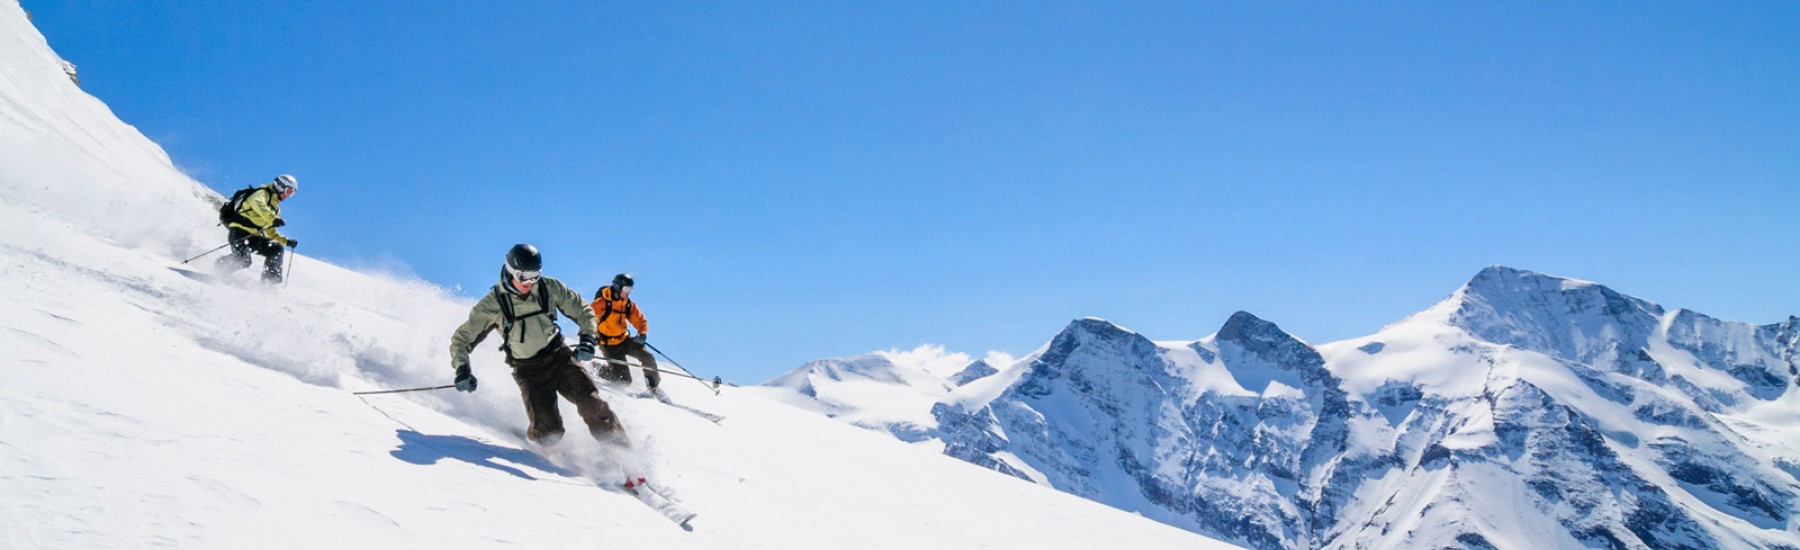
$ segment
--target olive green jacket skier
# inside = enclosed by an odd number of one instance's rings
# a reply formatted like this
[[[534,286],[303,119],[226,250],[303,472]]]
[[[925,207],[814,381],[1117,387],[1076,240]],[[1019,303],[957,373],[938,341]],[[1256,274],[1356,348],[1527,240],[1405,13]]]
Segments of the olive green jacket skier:
[[[488,292],[471,310],[468,318],[452,336],[450,350],[453,369],[469,364],[470,353],[490,330],[504,331],[505,319],[499,300],[510,300],[515,320],[510,332],[502,334],[510,359],[521,360],[533,357],[550,345],[563,345],[560,330],[549,313],[540,309],[538,293],[545,293],[550,307],[569,317],[579,328],[580,335],[598,340],[597,319],[589,305],[579,295],[557,279],[544,277],[530,293],[521,296],[504,291]]]
[[[544,447],[558,443],[564,432],[557,396],[571,402],[592,436],[599,442],[628,444],[614,411],[603,401],[581,363],[592,359],[597,343],[597,318],[580,296],[557,279],[542,277],[542,258],[536,247],[521,243],[508,252],[498,283],[472,309],[468,318],[451,337],[450,349],[456,389],[472,393],[479,386],[470,366],[470,351],[492,330],[499,329],[505,359],[518,386],[529,422],[525,437]],[[555,320],[556,310],[568,316],[578,326],[580,342],[573,351],[565,343]]]

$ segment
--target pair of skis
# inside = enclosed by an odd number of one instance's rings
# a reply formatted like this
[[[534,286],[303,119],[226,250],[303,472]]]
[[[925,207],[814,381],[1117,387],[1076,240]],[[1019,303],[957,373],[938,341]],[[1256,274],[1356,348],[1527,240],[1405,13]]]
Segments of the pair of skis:
[[[668,397],[666,393],[656,389],[650,389],[642,395],[632,395],[635,397],[654,399],[660,403],[670,407],[688,412],[707,420],[715,424],[720,424],[725,417],[721,415],[715,414],[674,402]]]
[[[646,477],[626,474],[624,483],[595,482],[603,488],[615,488],[628,494],[648,506],[654,511],[680,526],[687,528],[687,523],[698,515],[683,506],[660,488],[650,485]],[[513,435],[521,441],[522,448],[529,450],[547,458],[552,458],[552,454],[546,454],[543,448],[530,441],[524,430],[514,430]]]
[[[598,376],[592,376],[597,387],[618,396],[624,396],[653,399],[664,405],[691,413],[715,424],[720,424],[726,417],[708,412],[672,401],[665,392],[654,388],[641,392],[630,391],[607,380]],[[617,363],[633,367],[637,367],[637,365],[615,360],[595,358],[596,363]]]
[[[659,487],[648,483],[645,477],[629,477],[618,487],[675,524],[687,528],[689,523],[698,514],[683,506]],[[630,392],[596,376],[596,387],[615,396],[653,399],[662,404],[691,413],[716,424],[720,423],[725,417],[673,402],[664,392],[652,387],[643,392]]]
[[[658,487],[649,484],[644,477],[628,478],[621,486],[623,490],[635,497],[640,501],[679,526],[687,527],[688,522],[698,514],[686,508],[670,497]]]
[[[625,492],[677,525],[688,528],[688,523],[698,515],[682,505],[661,488],[648,482],[645,476],[632,476],[628,474],[624,482],[612,485]],[[675,403],[669,399],[665,393],[654,389],[642,393],[634,392],[628,393],[623,389],[595,376],[596,387],[616,397],[652,398],[665,405],[692,413],[717,424],[725,417]],[[523,432],[519,431],[515,433],[528,447],[532,445]]]

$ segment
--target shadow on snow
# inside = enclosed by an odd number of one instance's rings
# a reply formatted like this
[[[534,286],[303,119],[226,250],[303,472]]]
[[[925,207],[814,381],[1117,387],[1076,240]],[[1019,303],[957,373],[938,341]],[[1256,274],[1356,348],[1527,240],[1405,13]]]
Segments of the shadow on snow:
[[[428,435],[407,429],[400,429],[395,431],[402,444],[390,453],[396,458],[409,463],[421,465],[431,465],[447,458],[498,470],[522,479],[537,480],[533,475],[509,463],[560,476],[569,476],[574,474],[558,466],[541,456],[521,449],[495,445],[461,436],[439,435]]]

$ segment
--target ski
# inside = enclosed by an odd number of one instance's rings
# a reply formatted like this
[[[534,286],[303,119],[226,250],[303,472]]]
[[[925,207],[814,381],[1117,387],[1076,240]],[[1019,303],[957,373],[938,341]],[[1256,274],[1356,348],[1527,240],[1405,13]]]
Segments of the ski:
[[[667,406],[693,414],[701,418],[719,425],[726,417],[677,403],[669,399],[664,392],[658,391],[644,392],[630,391],[626,388],[622,388],[615,384],[604,380],[596,380],[596,387],[615,396],[645,399],[653,399]]]
[[[651,390],[648,397],[652,398],[663,404],[677,409],[686,411],[716,424],[720,424],[725,417],[721,415],[716,414],[673,402],[664,392],[657,390]]]
[[[220,281],[216,274],[176,267],[169,267],[171,271],[193,280],[206,283],[219,283]]]
[[[651,485],[642,476],[634,479],[628,479],[620,485],[622,489],[676,524],[685,527],[697,514],[671,499]]]
[[[686,528],[688,522],[698,515],[681,505],[656,488],[648,484],[645,477],[628,477],[625,482],[613,485],[674,523]],[[521,448],[555,462],[558,455],[553,449],[548,450],[529,441],[523,430],[513,430],[512,434],[524,442]],[[596,484],[604,489],[606,484],[601,482]]]

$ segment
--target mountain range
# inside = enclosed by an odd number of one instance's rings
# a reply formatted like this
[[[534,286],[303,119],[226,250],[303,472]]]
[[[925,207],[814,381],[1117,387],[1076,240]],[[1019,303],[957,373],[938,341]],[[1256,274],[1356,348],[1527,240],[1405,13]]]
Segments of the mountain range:
[[[1800,368],[1800,318],[1763,326],[1721,320],[1622,294],[1601,284],[1493,265],[1433,306],[1363,337],[1315,346],[1246,311],[1233,314],[1216,333],[1194,341],[1156,341],[1101,318],[1076,319],[1040,349],[1005,366],[972,360],[965,369],[923,369],[877,354],[812,362],[763,385],[828,415],[846,412],[851,422],[1029,482],[1046,485],[1192,531],[1259,548],[1800,548],[1800,523],[1794,520],[1800,473],[1800,392],[1793,391]]]

